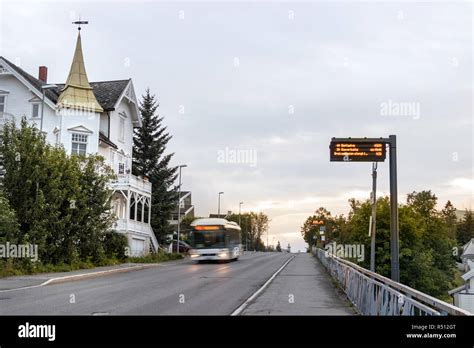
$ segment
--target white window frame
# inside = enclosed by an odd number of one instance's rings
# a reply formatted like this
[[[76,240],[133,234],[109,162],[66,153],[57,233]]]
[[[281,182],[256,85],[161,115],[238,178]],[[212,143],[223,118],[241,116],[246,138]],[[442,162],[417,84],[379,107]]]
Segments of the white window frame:
[[[89,136],[88,134],[80,133],[73,132],[71,135],[71,153],[73,154],[86,155],[87,153],[87,148]],[[81,150],[81,145],[85,145],[85,146],[84,150]],[[77,144],[76,149],[75,148],[74,144]]]
[[[3,103],[0,103],[0,105],[3,105],[3,110],[0,110],[0,114],[5,113],[6,113],[7,105],[8,95],[3,93],[1,95],[0,93],[0,97],[3,97],[4,99]]]
[[[32,118],[37,119],[41,117],[41,103],[35,102],[36,103],[32,103],[32,114],[31,112]],[[34,114],[34,110],[37,105],[38,109],[38,112],[36,116]]]

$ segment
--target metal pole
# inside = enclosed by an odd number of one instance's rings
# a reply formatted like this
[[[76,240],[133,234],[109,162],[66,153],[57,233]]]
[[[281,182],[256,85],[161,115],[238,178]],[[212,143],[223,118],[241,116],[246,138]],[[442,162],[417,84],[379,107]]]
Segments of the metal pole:
[[[178,196],[178,220],[177,239],[177,251],[178,255],[180,253],[179,249],[180,235],[180,211],[181,213],[180,205],[181,187],[181,172],[182,166],[179,166],[179,177]]]
[[[40,133],[42,132],[43,128],[43,119],[44,113],[45,97],[45,90],[43,87],[42,92],[42,101],[41,114],[40,129]]]
[[[376,193],[377,171],[377,161],[372,166],[372,176],[373,180],[372,185],[372,214],[371,237],[371,245],[370,266],[370,270],[375,273],[375,252],[376,230]]]
[[[397,179],[397,169],[396,146],[396,135],[389,135],[390,176],[390,198],[391,212],[390,221],[391,243],[391,279],[395,281],[399,282],[400,278],[399,269],[399,236],[398,213]]]
[[[221,194],[225,193],[223,192],[219,192],[218,195],[218,218],[220,218],[220,198]]]

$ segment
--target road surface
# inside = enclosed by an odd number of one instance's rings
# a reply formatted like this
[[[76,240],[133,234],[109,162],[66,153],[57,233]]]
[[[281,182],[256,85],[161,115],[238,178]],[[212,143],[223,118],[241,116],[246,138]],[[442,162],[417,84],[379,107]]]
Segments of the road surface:
[[[321,267],[315,266],[318,261],[308,254],[268,253],[257,253],[244,254],[237,262],[221,263],[197,264],[190,260],[163,263],[154,268],[77,281],[0,293],[0,315],[228,315],[233,312],[266,283],[268,279],[292,257],[296,256],[288,264],[248,307],[242,314],[352,314],[347,303],[338,296],[327,275]],[[295,295],[294,307],[283,306],[290,293]],[[334,309],[331,313],[331,305]]]

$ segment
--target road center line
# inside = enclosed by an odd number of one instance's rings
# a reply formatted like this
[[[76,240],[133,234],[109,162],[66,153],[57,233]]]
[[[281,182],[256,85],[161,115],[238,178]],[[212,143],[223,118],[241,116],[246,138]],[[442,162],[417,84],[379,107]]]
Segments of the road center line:
[[[295,256],[293,256],[283,264],[270,278],[266,281],[264,285],[257,290],[254,294],[249,297],[246,301],[230,314],[232,316],[236,316],[240,315],[243,311],[259,294],[265,290],[265,289],[273,280],[287,265],[287,264],[295,258]]]

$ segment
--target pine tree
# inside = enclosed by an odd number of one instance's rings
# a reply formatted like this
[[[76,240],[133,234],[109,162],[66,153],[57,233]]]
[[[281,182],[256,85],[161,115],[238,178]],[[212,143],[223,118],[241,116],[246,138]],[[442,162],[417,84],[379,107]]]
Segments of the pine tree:
[[[171,213],[176,206],[178,197],[176,191],[172,186],[176,179],[177,167],[170,167],[169,164],[171,159],[174,154],[165,154],[166,146],[169,141],[172,137],[167,131],[167,127],[163,126],[163,117],[160,117],[157,113],[158,104],[154,94],[153,96],[148,88],[142,98],[139,109],[142,117],[142,126],[135,130],[133,154],[133,166],[132,171],[134,175],[148,177],[152,185],[152,210],[151,225],[156,236],[159,242],[163,242],[166,235],[172,233],[173,230],[169,223],[171,217]]]
[[[457,236],[458,242],[462,245],[466,244],[468,242],[473,238],[474,238],[474,231],[473,214],[472,210],[466,210],[464,215],[462,219],[459,223],[457,229]]]
[[[456,210],[452,203],[448,200],[444,208],[441,213],[445,223],[446,223],[448,231],[448,234],[451,239],[456,239],[456,232],[457,222]]]

